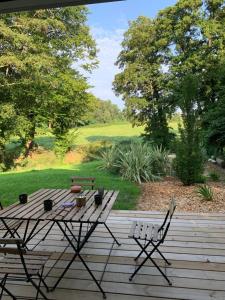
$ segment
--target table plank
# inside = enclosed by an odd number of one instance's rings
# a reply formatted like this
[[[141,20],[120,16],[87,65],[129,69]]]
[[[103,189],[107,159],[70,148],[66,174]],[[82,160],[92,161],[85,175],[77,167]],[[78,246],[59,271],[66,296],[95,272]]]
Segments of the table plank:
[[[106,220],[114,204],[119,193],[119,191],[115,191],[112,196],[110,200],[107,204],[107,205],[101,215],[98,220],[98,222],[100,222],[104,223]]]
[[[16,213],[17,216],[17,213],[24,211],[25,205],[26,204],[22,205],[18,202],[15,203],[11,205],[6,208],[5,208],[1,211],[0,212],[0,217],[4,217],[4,218],[8,217],[13,218]],[[50,192],[52,190],[46,189],[41,189],[36,192],[28,197],[28,202],[26,205],[27,208],[30,204],[31,206],[37,198],[48,191]]]
[[[79,221],[80,219],[90,207],[92,204],[94,200],[94,196],[96,193],[96,191],[92,190],[90,191],[84,191],[86,192],[81,195],[85,195],[87,200],[86,204],[85,206],[80,208],[76,206],[77,207],[72,208],[70,212],[64,217],[64,221],[75,222]]]
[[[96,207],[95,205],[95,210],[92,214],[89,219],[90,222],[96,222],[96,219],[97,221],[102,212],[105,208],[106,207],[108,202],[112,196],[113,195],[113,191],[110,191],[105,194],[101,205],[100,205]]]

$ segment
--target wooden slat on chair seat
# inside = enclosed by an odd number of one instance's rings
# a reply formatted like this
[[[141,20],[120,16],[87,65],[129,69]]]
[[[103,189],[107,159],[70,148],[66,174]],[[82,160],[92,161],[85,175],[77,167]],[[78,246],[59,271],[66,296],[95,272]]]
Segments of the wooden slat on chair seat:
[[[153,241],[158,241],[159,231],[160,226],[158,225],[154,225],[153,230],[153,232],[152,237]]]
[[[24,275],[25,273],[20,257],[18,255],[8,254],[1,258],[0,261],[0,274],[4,274],[6,273],[11,274]],[[30,250],[25,254],[23,255],[25,260],[27,269],[28,269],[28,273],[32,274],[36,274],[47,261],[50,255],[47,251],[44,256],[44,253],[36,253],[37,255],[35,255],[35,252],[33,254]],[[16,249],[11,248],[14,250],[19,251]],[[11,252],[10,251],[9,252],[7,248],[7,253]]]
[[[149,223],[151,224],[148,224],[148,226],[146,234],[146,238],[147,240],[151,240],[153,228],[153,224]]]
[[[134,238],[132,237],[134,236],[137,224],[137,221],[134,221],[132,224],[129,235],[130,238]]]
[[[157,224],[153,224],[145,222],[140,222],[134,221],[132,224],[129,235],[130,238],[133,238],[145,240],[145,239],[149,240],[158,241],[159,236],[159,232],[160,226]]]

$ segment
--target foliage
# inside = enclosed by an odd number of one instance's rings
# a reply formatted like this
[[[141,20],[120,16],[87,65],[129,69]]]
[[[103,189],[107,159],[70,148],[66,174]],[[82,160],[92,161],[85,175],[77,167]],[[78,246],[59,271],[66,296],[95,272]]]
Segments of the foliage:
[[[81,152],[84,156],[83,160],[86,162],[96,160],[98,160],[102,152],[111,147],[113,145],[109,142],[107,141],[102,141],[98,142],[94,142],[84,145],[79,146],[78,151]]]
[[[208,110],[203,119],[204,136],[210,153],[208,154],[218,155],[222,156],[225,145],[225,64],[223,64],[218,71],[213,77],[218,79],[217,84],[217,99],[216,104],[212,106],[210,110]]]
[[[177,82],[184,79],[187,74],[195,74],[198,79],[199,96],[193,104],[196,108],[196,117],[200,122],[208,112],[212,117],[205,126],[202,122],[200,126],[206,130],[208,143],[213,143],[221,149],[224,138],[224,130],[223,126],[224,110],[222,103],[220,89],[224,89],[224,82],[216,75],[224,62],[225,35],[224,26],[225,19],[224,8],[224,0],[209,1],[205,0],[180,0],[174,5],[159,12],[155,19],[140,17],[131,23],[127,32],[125,33],[121,51],[118,58],[117,63],[122,72],[115,76],[114,87],[116,93],[121,95],[125,103],[127,114],[136,125],[144,124],[147,138],[151,138],[157,143],[167,147],[170,140],[167,122],[168,117],[177,108],[182,109],[176,95]],[[208,123],[216,116],[221,116],[212,123],[212,128],[208,130]],[[215,113],[210,114],[211,110],[215,108],[218,103]]]
[[[177,175],[184,185],[190,185],[199,181],[199,178],[201,178],[203,173],[204,159],[203,152],[201,148],[200,134],[199,129],[198,117],[195,106],[196,100],[198,96],[198,89],[197,78],[192,75],[188,75],[177,85],[176,97],[177,97],[183,112],[182,116],[183,122],[183,127],[179,127],[180,138],[177,142],[176,153],[176,157],[174,161],[174,165],[175,169]]]
[[[65,155],[67,153],[75,148],[75,142],[78,135],[78,131],[76,129],[72,129],[64,134],[59,135],[56,139],[54,145],[54,151],[58,157],[63,158]]]
[[[156,30],[157,26],[154,20],[149,19],[146,17],[139,17],[137,20],[130,23],[130,27],[124,36],[124,40],[122,44],[123,49],[119,55],[117,63],[122,72],[116,75],[114,83],[114,89],[119,96],[121,94],[126,106],[126,113],[129,119],[136,125],[144,124],[147,139],[152,139],[158,145],[169,146],[170,139],[169,130],[167,122],[167,115],[171,110],[167,103],[167,92],[166,85],[167,77],[166,73],[162,72],[162,65],[164,62],[164,58],[162,54],[166,42],[159,38]]]
[[[122,180],[118,175],[113,175],[103,170],[99,170],[99,162],[95,162],[78,164],[71,167],[61,165],[58,167],[40,170],[24,170],[21,172],[9,172],[0,174],[0,180],[1,200],[4,205],[8,205],[18,200],[18,195],[24,193],[32,193],[42,188],[57,188],[68,189],[70,186],[70,178],[75,175],[85,177],[86,175],[96,177],[96,187],[104,186],[105,189],[112,190],[112,189],[120,191],[119,195],[115,204],[114,209],[122,209],[126,210],[135,209],[137,200],[140,194],[140,189],[137,185],[126,180]]]
[[[114,122],[123,121],[124,119],[123,113],[120,110],[117,105],[112,103],[110,100],[101,100],[93,96],[92,98],[91,105],[88,112],[85,115],[83,119],[86,125],[87,124],[106,124]]]
[[[219,181],[220,179],[220,175],[219,174],[214,172],[210,172],[209,175],[210,179],[214,181]]]
[[[96,62],[95,58],[96,52],[95,43],[91,37],[88,26],[86,25],[87,15],[87,10],[84,6],[67,8],[51,9],[11,14],[6,14],[1,16],[0,27],[0,40],[1,44],[0,55],[0,93],[1,105],[11,105],[17,116],[12,121],[18,119],[17,125],[11,127],[17,130],[17,135],[20,137],[21,145],[24,149],[23,154],[26,158],[35,145],[34,141],[36,133],[36,127],[42,125],[51,123],[58,136],[60,132],[55,129],[62,125],[62,118],[64,119],[64,123],[62,135],[66,134],[71,125],[69,121],[73,120],[73,124],[77,122],[82,115],[86,112],[89,101],[88,85],[85,78],[76,70],[71,68],[73,63],[83,62],[81,67],[90,70],[95,66]],[[15,132],[11,132],[11,137],[14,133]]]
[[[160,175],[165,175],[168,167],[168,153],[161,148],[152,146],[147,143],[135,142],[125,143],[113,146],[109,149],[103,152],[101,157],[102,159],[102,163],[101,168],[106,169],[112,172],[121,174],[123,178],[140,183],[148,181],[152,181],[160,179]]]
[[[209,187],[211,186],[204,185],[200,187],[199,187],[197,191],[197,192],[204,200],[208,201],[212,201],[214,197],[214,194],[211,188]]]

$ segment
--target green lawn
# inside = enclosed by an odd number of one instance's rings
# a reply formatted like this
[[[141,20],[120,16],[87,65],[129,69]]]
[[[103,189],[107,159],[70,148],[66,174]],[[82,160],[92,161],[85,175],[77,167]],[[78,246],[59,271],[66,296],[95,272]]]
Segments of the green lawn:
[[[126,139],[135,138],[141,135],[144,131],[144,127],[135,127],[133,128],[131,124],[127,122],[120,122],[122,123],[108,124],[98,124],[79,128],[77,138],[75,142],[76,145],[84,145],[90,143],[94,141],[118,141]],[[52,149],[54,141],[54,137],[50,134],[49,135],[41,136],[37,137],[36,140],[39,145],[47,149]]]
[[[110,189],[119,190],[120,192],[118,199],[115,205],[114,209],[125,209],[123,210],[135,209],[137,199],[140,193],[140,189],[136,184],[123,180],[118,176],[110,174],[106,171],[98,170],[99,162],[94,161],[94,162],[78,164],[74,166],[63,166],[60,168],[54,168],[50,169],[16,172],[0,173],[0,182],[1,200],[4,205],[8,205],[18,200],[18,195],[22,193],[27,193],[29,194],[41,188],[70,188],[70,176],[92,176],[96,177],[96,187],[100,187],[102,186],[106,189]]]

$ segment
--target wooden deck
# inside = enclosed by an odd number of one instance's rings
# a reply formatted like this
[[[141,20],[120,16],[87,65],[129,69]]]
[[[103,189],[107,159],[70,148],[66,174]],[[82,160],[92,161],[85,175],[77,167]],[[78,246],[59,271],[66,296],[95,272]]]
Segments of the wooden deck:
[[[112,241],[105,229],[100,225],[82,252],[91,269],[95,271],[97,278],[102,279],[102,286],[106,292],[108,300],[172,300],[176,299],[197,300],[225,300],[225,215],[213,214],[207,215],[187,214],[175,213],[171,228],[166,241],[162,249],[166,257],[172,262],[172,266],[167,267],[167,272],[174,286],[169,287],[164,279],[153,266],[149,264],[142,268],[131,284],[128,279],[135,267],[134,259],[139,250],[132,239],[128,239],[128,234],[132,220],[146,220],[161,223],[164,214],[156,212],[124,211],[112,211],[107,223],[123,244],[119,247],[115,244],[111,250]],[[91,300],[102,299],[102,296],[79,261],[75,261],[56,291],[48,294],[49,299],[70,300]],[[62,240],[56,227],[44,242],[38,245],[39,250],[65,252],[62,258],[50,272],[47,281],[52,286],[73,251],[67,247],[67,242]],[[35,295],[35,291],[29,284],[8,282],[8,286],[13,293],[22,297],[23,300],[25,296],[31,297]],[[46,272],[55,263],[55,253],[48,262]],[[163,261],[157,257],[158,262],[164,266]],[[106,262],[108,263],[102,278]],[[37,236],[34,243],[42,236]],[[2,299],[9,299],[7,296]]]

